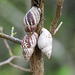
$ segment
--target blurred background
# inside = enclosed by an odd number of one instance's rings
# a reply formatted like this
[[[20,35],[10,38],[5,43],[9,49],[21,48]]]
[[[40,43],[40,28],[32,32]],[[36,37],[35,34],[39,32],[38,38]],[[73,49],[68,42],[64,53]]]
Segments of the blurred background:
[[[58,26],[61,21],[63,22],[63,24],[59,30],[53,38],[53,50],[51,59],[49,61],[45,56],[45,64],[44,62],[45,66],[45,75],[75,75],[75,1],[73,0],[64,0],[64,3],[62,12],[62,16],[61,16],[59,21],[58,24]],[[3,32],[6,34],[11,35],[11,29],[14,25],[15,30],[13,31],[18,33],[13,37],[15,37],[21,39],[25,36],[26,32],[25,34],[23,22],[23,18],[25,14],[30,8],[30,0],[0,0],[0,26],[4,27],[3,28]],[[49,31],[50,25],[51,23],[55,14],[56,8],[57,0],[45,0],[45,11],[44,9],[45,13],[44,15],[45,17],[45,22],[44,27],[48,29]],[[26,63],[23,57],[22,52],[21,46],[14,43],[10,41],[8,41],[9,44],[11,48],[13,53],[15,54],[13,55],[18,55],[22,57],[22,59],[17,59],[13,61],[12,62],[16,64],[26,68],[30,68],[29,65],[29,63]],[[0,66],[0,75],[11,75],[9,74],[14,75],[12,74],[17,75],[29,75],[29,73],[27,72],[22,71],[12,67],[9,65],[2,65],[4,66]],[[2,39],[0,37],[0,62],[7,60],[9,58],[9,54],[7,49]]]

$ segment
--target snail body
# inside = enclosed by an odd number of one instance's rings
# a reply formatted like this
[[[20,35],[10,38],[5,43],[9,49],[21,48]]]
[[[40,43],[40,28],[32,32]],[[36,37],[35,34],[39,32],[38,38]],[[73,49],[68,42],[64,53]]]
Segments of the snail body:
[[[42,27],[42,32],[39,37],[38,42],[38,46],[41,51],[48,57],[48,60],[50,58],[52,50],[52,38],[51,34],[47,29],[43,28]]]

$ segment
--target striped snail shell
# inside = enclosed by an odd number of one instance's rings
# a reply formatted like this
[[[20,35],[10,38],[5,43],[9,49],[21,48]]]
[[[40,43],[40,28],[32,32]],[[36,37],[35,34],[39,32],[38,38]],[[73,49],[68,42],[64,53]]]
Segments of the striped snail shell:
[[[38,39],[38,37],[37,33],[34,32],[30,37],[27,35],[23,38],[21,45],[22,49],[22,52],[26,61],[28,61],[32,55],[34,51],[35,46],[36,46]]]
[[[27,32],[34,32],[35,31],[40,20],[41,11],[40,8],[39,8],[35,6],[33,6],[26,14],[24,18],[24,24],[26,33]]]
[[[39,50],[40,48],[44,55],[45,54],[48,58],[49,60],[52,52],[52,38],[51,34],[47,29],[43,28],[42,27],[42,32],[39,37],[38,42],[38,44]]]
[[[28,61],[32,55],[34,51],[34,48],[24,48],[22,52],[26,61],[27,63]]]

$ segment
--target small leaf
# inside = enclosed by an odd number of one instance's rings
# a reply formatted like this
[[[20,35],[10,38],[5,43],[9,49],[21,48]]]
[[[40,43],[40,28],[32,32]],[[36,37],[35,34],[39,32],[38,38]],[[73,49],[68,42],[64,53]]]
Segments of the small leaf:
[[[12,38],[12,35],[11,36]]]
[[[14,33],[12,34],[15,35],[18,33],[16,32]]]
[[[14,30],[14,26],[13,25],[12,30]]]
[[[1,33],[0,33],[1,36],[3,34]]]
[[[13,33],[16,35],[17,33],[18,32]]]
[[[13,53],[10,53],[10,56],[13,56]]]

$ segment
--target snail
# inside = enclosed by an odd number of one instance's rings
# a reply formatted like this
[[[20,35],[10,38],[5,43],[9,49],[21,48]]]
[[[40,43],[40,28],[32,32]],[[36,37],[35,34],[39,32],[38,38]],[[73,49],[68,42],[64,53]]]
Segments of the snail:
[[[22,50],[22,52],[26,61],[28,62],[28,61],[32,55],[33,53],[38,40],[38,35],[35,31],[31,36],[26,35],[23,39],[21,44]]]
[[[47,29],[43,28],[42,29],[42,33],[40,35],[38,39],[38,46],[39,48],[42,52],[44,54],[48,57],[49,60],[52,52],[52,35],[51,34]]]
[[[41,10],[41,9],[35,6],[33,6],[26,14],[24,17],[24,21],[25,31],[28,32],[34,32],[37,28],[37,26],[40,20]]]

